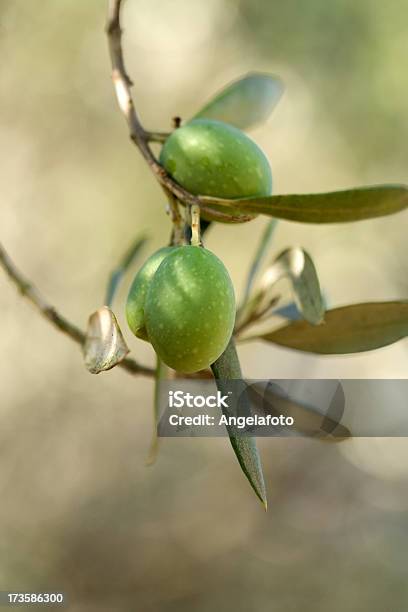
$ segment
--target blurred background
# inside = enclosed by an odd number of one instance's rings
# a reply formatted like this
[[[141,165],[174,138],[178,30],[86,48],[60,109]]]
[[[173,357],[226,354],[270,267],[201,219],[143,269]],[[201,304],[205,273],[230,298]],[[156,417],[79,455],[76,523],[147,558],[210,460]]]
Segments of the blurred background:
[[[333,446],[310,440],[260,440],[269,497],[269,512],[265,514],[240,471],[226,439],[168,439],[163,442],[156,466],[144,467],[152,428],[152,382],[132,377],[119,369],[95,377],[86,372],[77,346],[53,330],[0,274],[1,341],[0,446],[0,589],[64,589],[73,611],[258,611],[397,611],[407,609],[408,520],[408,443],[402,439],[357,439]],[[146,128],[168,130],[174,114],[188,119],[220,86],[252,69],[281,75],[287,89],[269,122],[251,133],[271,160],[275,193],[324,191],[385,182],[407,182],[408,111],[407,34],[408,6],[403,0],[321,0],[273,2],[266,0],[127,0],[124,13],[125,53],[139,111]],[[129,139],[113,95],[104,29],[105,1],[0,0],[0,128],[1,240],[18,266],[69,319],[84,327],[89,313],[102,304],[108,272],[137,233],[146,232],[151,238],[145,255],[167,242],[169,231],[163,195]],[[306,247],[314,258],[329,305],[408,297],[407,212],[357,224],[318,226],[281,222],[274,237],[273,252],[295,245]],[[388,348],[358,356],[321,359],[258,343],[245,344],[240,351],[246,376],[254,378],[407,378],[408,343],[403,341]],[[227,264],[239,295],[248,263],[266,219],[260,218],[246,225],[212,227],[206,244]],[[134,270],[129,272],[114,306],[135,358],[153,364],[152,349],[127,333],[122,310]]]

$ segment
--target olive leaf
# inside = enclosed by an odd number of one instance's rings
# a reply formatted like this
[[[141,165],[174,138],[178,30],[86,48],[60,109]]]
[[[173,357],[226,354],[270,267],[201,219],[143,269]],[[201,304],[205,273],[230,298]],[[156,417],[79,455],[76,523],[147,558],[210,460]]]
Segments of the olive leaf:
[[[267,269],[262,279],[262,285],[265,287],[271,287],[280,279],[286,277],[290,279],[298,306],[303,315],[306,320],[315,325],[321,323],[324,315],[324,304],[320,289],[320,286],[316,270],[312,259],[308,253],[302,248],[294,247],[283,251]]]
[[[129,351],[116,318],[111,309],[106,306],[103,306],[93,313],[89,318],[85,342],[83,348],[84,359],[86,367],[91,373],[96,374],[113,368],[125,358]]]
[[[262,277],[259,289],[247,300],[246,305],[237,310],[236,334],[254,321],[265,317],[275,303],[279,301],[279,296],[271,291],[279,279],[288,278],[291,282],[298,308],[306,320],[315,325],[319,324],[323,319],[325,307],[316,270],[312,258],[305,250],[297,247],[285,250],[275,258]]]
[[[159,445],[159,438],[157,434],[157,427],[159,419],[160,395],[160,384],[162,380],[166,378],[169,370],[168,368],[156,354],[156,365],[155,376],[154,391],[153,414],[153,433],[148,454],[145,465],[150,466],[154,464],[157,458]]]
[[[294,422],[293,430],[300,435],[317,438],[330,442],[339,442],[351,437],[351,431],[340,422],[344,411],[344,391],[339,383],[329,405],[326,414],[322,414],[316,407],[308,403],[295,400],[282,390],[279,385],[271,381],[256,382],[248,385],[247,389],[251,402],[252,412],[261,416],[269,415],[276,416],[282,415],[293,418]]]
[[[193,119],[203,118],[223,121],[241,129],[249,129],[266,120],[279,100],[283,92],[284,88],[282,81],[274,75],[254,72],[250,72],[245,76],[229,84],[211,100],[195,115]]]
[[[243,297],[241,307],[242,308],[248,300],[250,294],[256,277],[266,255],[272,239],[275,228],[277,224],[277,219],[271,219],[266,226],[263,232],[256,252],[248,273]]]
[[[247,436],[239,437],[231,434],[229,429],[228,430],[230,441],[241,468],[259,499],[267,510],[267,502],[266,491],[261,462],[255,439]],[[222,394],[228,393],[228,380],[242,378],[241,368],[233,339],[231,339],[229,344],[224,352],[221,356],[211,367],[216,381],[217,387]],[[249,398],[245,397],[247,404],[248,411],[250,411]]]
[[[258,336],[261,339],[283,346],[302,351],[323,354],[340,354],[353,353],[372,350],[388,345],[408,336],[408,301],[389,301],[357,304],[336,308],[326,312],[324,324],[317,327],[311,325],[305,321],[295,321],[285,326]]]
[[[242,212],[269,215],[277,218],[307,223],[335,223],[356,221],[389,215],[402,211],[408,207],[408,187],[404,185],[381,185],[327,193],[279,195],[257,198],[250,198],[229,200],[202,196],[201,200],[203,204],[216,210],[220,207],[224,210],[229,207]]]
[[[146,236],[139,236],[133,241],[131,245],[125,253],[115,269],[111,272],[106,291],[105,304],[111,308],[117,290],[122,279],[127,270],[134,262],[147,240]]]

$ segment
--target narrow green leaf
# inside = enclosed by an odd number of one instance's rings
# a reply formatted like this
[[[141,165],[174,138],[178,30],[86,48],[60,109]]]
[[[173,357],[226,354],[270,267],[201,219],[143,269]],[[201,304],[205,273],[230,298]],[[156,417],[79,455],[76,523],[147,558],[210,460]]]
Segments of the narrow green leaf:
[[[280,254],[266,271],[263,280],[263,286],[268,288],[272,286],[280,279],[287,276],[291,282],[297,303],[299,309],[306,320],[315,325],[322,321],[324,314],[324,302],[321,294],[319,281],[313,261],[309,254],[303,249],[297,247],[285,250]]]
[[[241,308],[246,304],[250,294],[257,274],[262,264],[270,246],[274,231],[277,224],[277,219],[271,219],[266,226],[263,232],[256,252],[247,276],[246,284],[242,301]]]
[[[293,221],[308,223],[335,223],[356,221],[389,215],[402,211],[408,207],[408,187],[404,185],[381,185],[372,187],[358,188],[342,191],[316,194],[284,195],[278,195],[259,198],[252,198],[228,200],[206,197],[201,197],[202,203],[215,209],[221,205],[224,209],[231,207],[242,212],[262,214]]]
[[[345,354],[373,350],[393,343],[408,336],[408,301],[392,301],[357,304],[341,307],[327,311],[324,323],[316,328],[305,321],[295,321],[290,324],[273,331],[262,334],[259,338],[283,346],[303,351],[321,354]]]
[[[203,107],[193,118],[205,118],[223,121],[241,129],[248,129],[266,120],[279,100],[284,90],[282,81],[277,76],[260,73],[252,72],[228,85]]]
[[[150,466],[154,464],[157,458],[159,443],[159,438],[157,434],[157,427],[159,418],[160,396],[160,382],[166,378],[169,370],[167,367],[156,354],[156,364],[154,388],[153,418],[153,432],[147,459],[146,460],[146,465]]]
[[[85,342],[83,349],[85,365],[91,373],[96,374],[113,368],[125,358],[129,351],[114,313],[107,306],[103,306],[91,315],[89,319]]]
[[[127,270],[133,263],[148,239],[144,236],[135,238],[136,239],[125,253],[118,265],[111,273],[109,279],[106,292],[105,303],[107,306],[111,307],[117,290],[124,274],[125,274]]]
[[[261,462],[255,439],[247,436],[239,437],[230,434],[230,441],[241,468],[259,499],[267,510],[267,503],[266,490],[263,475]],[[233,379],[241,379],[242,375],[238,357],[233,339],[232,338],[227,348],[218,360],[211,366],[216,382],[217,386],[221,393],[229,392],[225,385],[226,381]],[[250,410],[249,402],[248,404],[248,410]]]

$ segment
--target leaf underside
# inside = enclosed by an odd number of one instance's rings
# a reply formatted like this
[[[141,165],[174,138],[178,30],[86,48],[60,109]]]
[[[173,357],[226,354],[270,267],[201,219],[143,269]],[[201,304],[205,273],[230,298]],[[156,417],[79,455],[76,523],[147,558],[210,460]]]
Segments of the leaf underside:
[[[282,346],[302,351],[320,354],[343,354],[354,353],[372,350],[386,346],[408,336],[408,301],[391,301],[357,304],[336,308],[326,312],[324,324],[316,327],[304,321],[295,321],[276,330],[260,335],[259,338]]]
[[[196,114],[193,119],[203,118],[223,121],[243,130],[251,128],[267,119],[282,95],[284,88],[282,81],[274,75],[254,72],[250,72],[245,76],[233,82],[225,87]]]
[[[305,250],[298,247],[294,247],[283,251],[268,268],[264,276],[265,281],[272,286],[282,277],[288,277],[291,283],[299,308],[304,318],[311,323],[315,325],[321,323],[325,312],[324,302],[321,293],[317,272],[311,257]]]

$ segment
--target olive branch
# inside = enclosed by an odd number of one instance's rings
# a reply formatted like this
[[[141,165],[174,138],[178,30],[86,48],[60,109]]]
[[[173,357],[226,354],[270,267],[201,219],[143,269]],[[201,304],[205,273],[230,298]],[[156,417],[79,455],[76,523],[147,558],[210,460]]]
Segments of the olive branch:
[[[200,211],[213,221],[236,223],[251,221],[258,213],[272,217],[262,236],[248,275],[245,291],[238,309],[234,335],[223,355],[210,368],[220,390],[225,380],[242,377],[234,339],[241,341],[261,340],[296,350],[320,354],[346,354],[379,348],[408,336],[408,300],[357,304],[326,310],[314,264],[309,254],[301,248],[287,248],[270,262],[257,285],[256,280],[265,261],[277,219],[309,223],[333,223],[359,221],[400,212],[408,207],[408,188],[403,185],[381,185],[327,193],[276,195],[231,200],[192,194],[175,181],[159,163],[150,147],[151,143],[164,143],[172,132],[146,131],[139,118],[132,95],[132,82],[126,71],[122,45],[121,10],[124,0],[108,0],[106,31],[112,68],[112,78],[119,108],[126,121],[130,136],[166,195],[172,227],[171,244],[177,244],[183,241],[186,223],[190,227],[192,244],[201,245],[200,226]],[[157,419],[157,386],[166,373],[159,359],[156,369],[150,368],[127,356],[128,349],[111,308],[118,284],[144,244],[144,239],[137,238],[110,276],[104,306],[91,316],[85,332],[58,311],[18,269],[0,244],[0,265],[23,296],[30,301],[50,324],[79,345],[83,349],[86,367],[95,374],[118,366],[132,375],[154,377],[156,382],[155,413]],[[276,76],[251,73],[228,85],[194,116],[219,119],[246,130],[266,119],[282,93],[282,84]],[[266,493],[260,460],[254,438],[230,436],[231,443],[242,469],[258,497],[266,508]],[[287,307],[275,309],[280,297],[275,291],[275,284],[283,277],[289,279],[295,300]],[[271,314],[284,319],[284,326],[246,335],[247,329],[270,319]],[[158,445],[154,437],[149,461],[153,460]],[[190,375],[194,377],[211,376],[210,371]]]

